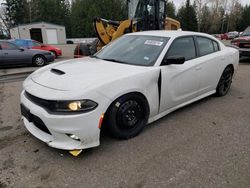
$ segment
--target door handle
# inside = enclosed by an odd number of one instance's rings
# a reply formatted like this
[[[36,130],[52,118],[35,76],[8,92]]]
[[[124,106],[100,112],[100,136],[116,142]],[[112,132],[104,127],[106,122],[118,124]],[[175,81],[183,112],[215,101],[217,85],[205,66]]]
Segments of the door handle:
[[[198,66],[198,67],[195,68],[196,71],[197,69],[197,71],[201,69],[202,68]]]
[[[3,53],[6,55],[8,55],[8,53]]]

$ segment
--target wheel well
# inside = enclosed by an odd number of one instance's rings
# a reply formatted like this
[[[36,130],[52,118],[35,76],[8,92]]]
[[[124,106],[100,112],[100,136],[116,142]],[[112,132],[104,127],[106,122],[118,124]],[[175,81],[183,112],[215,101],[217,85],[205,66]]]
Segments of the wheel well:
[[[233,72],[234,75],[234,66],[231,64],[230,64],[225,68],[229,67],[232,68]]]
[[[129,92],[131,93],[127,93],[122,95],[118,97],[113,101],[110,103],[105,113],[103,121],[103,125],[101,126],[101,130],[105,129],[106,125],[107,117],[109,116],[109,112],[111,107],[114,103],[116,101],[120,98],[125,96],[128,95],[136,95],[141,97],[144,101],[145,106],[147,115],[149,115],[150,109],[148,101],[144,94],[143,94],[139,92]]]

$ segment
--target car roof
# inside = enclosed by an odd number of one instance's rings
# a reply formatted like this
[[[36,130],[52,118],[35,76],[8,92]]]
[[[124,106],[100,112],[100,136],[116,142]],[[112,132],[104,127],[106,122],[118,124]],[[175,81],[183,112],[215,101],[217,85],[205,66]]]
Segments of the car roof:
[[[19,41],[32,41],[32,39],[14,39],[12,40]]]
[[[143,35],[154,36],[158,36],[174,38],[182,36],[193,35],[200,36],[209,37],[211,38],[212,36],[208,34],[204,33],[194,32],[188,31],[174,30],[176,31],[170,30],[156,30],[152,31],[146,31],[131,33],[127,35]]]

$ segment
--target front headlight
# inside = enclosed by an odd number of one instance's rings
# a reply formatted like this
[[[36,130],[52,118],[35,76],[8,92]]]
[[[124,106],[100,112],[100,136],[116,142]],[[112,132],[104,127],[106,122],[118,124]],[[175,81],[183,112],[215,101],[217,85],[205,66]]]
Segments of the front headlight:
[[[95,102],[90,100],[77,100],[73,101],[58,101],[54,103],[53,111],[60,112],[88,112],[93,110],[99,105]]]

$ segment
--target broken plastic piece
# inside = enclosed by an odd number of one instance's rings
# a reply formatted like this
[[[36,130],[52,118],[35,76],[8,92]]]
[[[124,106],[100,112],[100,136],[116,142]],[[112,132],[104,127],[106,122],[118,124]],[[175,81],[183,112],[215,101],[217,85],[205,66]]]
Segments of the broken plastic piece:
[[[77,157],[80,153],[81,155],[82,150],[72,150],[68,152],[73,155],[75,157]]]

